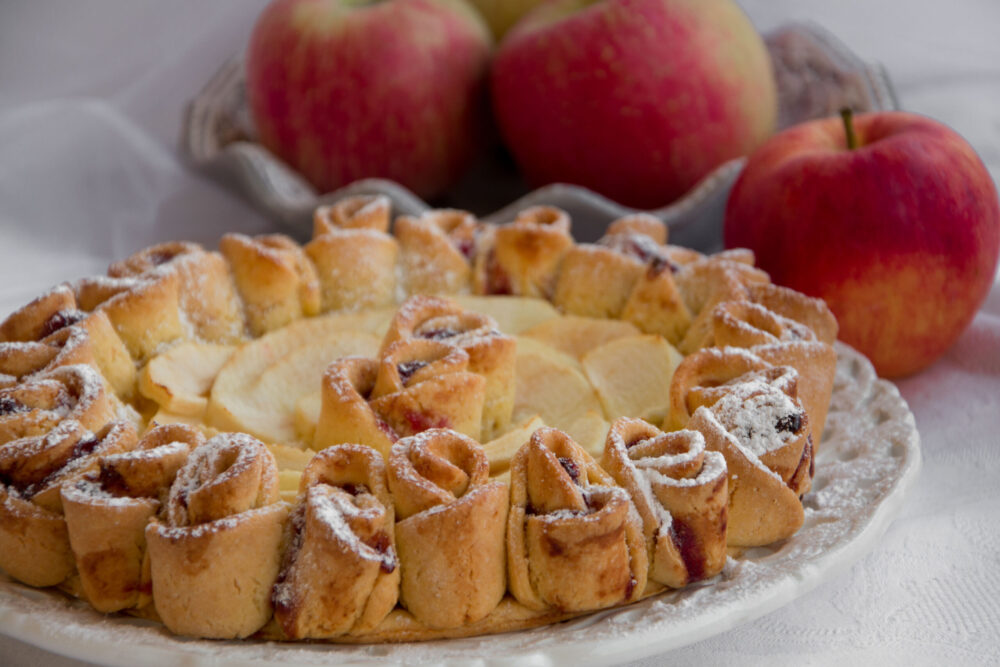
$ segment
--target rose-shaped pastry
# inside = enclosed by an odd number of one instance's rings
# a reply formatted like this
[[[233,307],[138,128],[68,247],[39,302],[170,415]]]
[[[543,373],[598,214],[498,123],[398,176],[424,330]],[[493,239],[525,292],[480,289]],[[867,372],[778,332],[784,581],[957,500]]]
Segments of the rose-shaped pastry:
[[[105,613],[147,605],[151,599],[151,583],[147,566],[145,528],[161,507],[176,474],[192,449],[205,443],[199,430],[186,425],[174,424],[153,427],[131,450],[101,455],[97,470],[61,488],[62,504],[71,545],[84,594],[94,608]]]
[[[563,211],[554,207],[538,206],[521,211],[512,223],[498,227],[483,243],[483,260],[474,277],[476,294],[504,294],[547,298],[552,294],[560,263],[564,255],[573,245],[569,216]]]
[[[621,418],[613,424],[608,435],[601,464],[630,495],[641,517],[650,562],[649,579],[676,588],[713,576],[722,570],[725,563],[728,492],[726,461],[719,452],[705,450],[705,439],[700,432],[687,430],[664,433],[641,419]]]
[[[714,308],[712,319],[714,345],[747,348],[765,361],[776,366],[791,366],[799,372],[798,396],[810,417],[814,438],[818,441],[823,429],[832,392],[836,368],[836,352],[832,344],[818,340],[815,332],[808,325],[778,314],[761,304],[748,301],[723,302]]]
[[[669,423],[675,428],[691,428],[689,416],[700,407],[710,407],[729,394],[756,390],[764,384],[787,397],[779,401],[782,410],[801,411],[804,417],[789,417],[784,424],[781,439],[788,440],[794,438],[789,447],[772,448],[781,453],[765,457],[767,464],[799,497],[810,488],[813,471],[813,445],[811,420],[805,418],[806,412],[799,399],[799,376],[794,368],[787,366],[773,366],[745,349],[732,347],[719,348],[705,348],[686,358],[678,367],[671,382]],[[769,414],[765,401],[760,407],[762,414]],[[747,427],[748,438],[754,435],[754,429]]]
[[[680,268],[671,260],[666,248],[653,239],[666,236],[666,229],[661,222],[648,216],[633,216],[626,218],[595,245],[579,244],[567,253],[562,263],[553,302],[567,312],[592,317],[619,318],[632,322],[644,332],[661,334],[672,344],[678,343],[691,322],[691,315],[673,279],[673,274]]]
[[[385,195],[360,195],[345,198],[332,205],[318,207],[314,213],[313,222],[313,236],[315,237],[338,230],[351,229],[368,229],[384,233],[389,231],[391,202]]]
[[[193,451],[175,478],[168,495],[164,521],[152,521],[146,529],[154,604],[159,617],[173,633],[214,638],[243,638],[258,630],[272,616],[271,591],[279,573],[283,527],[288,514],[288,504],[280,502],[276,461],[265,445],[246,434],[220,434]]]
[[[626,234],[624,235],[639,234],[647,237],[659,246],[666,244],[668,235],[667,226],[659,219],[652,215],[643,213],[637,213],[624,216],[613,221],[609,224],[606,231],[606,235]]]
[[[399,593],[400,569],[394,546],[394,508],[386,483],[385,466],[379,453],[364,445],[341,445],[326,449],[314,457],[303,472],[300,484],[300,494],[290,522],[290,542],[273,596],[276,618],[286,636],[296,639],[333,637],[352,631],[363,631],[373,629],[395,606]]]
[[[186,322],[191,326],[194,337],[210,342],[229,343],[241,340],[244,335],[244,323],[239,301],[225,260],[218,252],[207,252],[198,244],[187,242],[168,242],[149,247],[111,265],[108,271],[109,276],[122,278],[135,277],[151,277],[164,272],[176,272],[179,280],[178,303]]]
[[[321,292],[321,311],[356,310],[395,303],[396,278],[395,266],[399,248],[396,240],[387,233],[390,202],[384,197],[371,198],[359,197],[346,199],[333,206],[318,208],[314,213],[314,238],[303,248],[315,266]]]
[[[609,244],[636,257],[644,263],[645,269],[634,285],[621,313],[621,319],[634,323],[642,332],[660,334],[673,345],[677,345],[690,325],[692,316],[685,303],[674,278],[680,266],[673,258],[668,246],[658,246],[650,242],[647,236],[636,234],[619,234],[606,236]]]
[[[774,313],[808,326],[815,334],[819,341],[832,345],[837,338],[838,324],[834,315],[825,302],[821,299],[809,297],[792,289],[768,283],[755,283],[747,286],[748,297],[751,302],[758,303]]]
[[[42,375],[35,376],[21,384],[0,391],[0,443],[10,460],[3,474],[19,479],[25,486],[41,483],[47,475],[62,467],[65,461],[58,458],[43,463],[33,457],[36,447],[24,438],[48,438],[53,441],[67,439],[73,443],[97,431],[114,418],[121,405],[109,390],[102,377],[92,367],[84,365],[70,365],[56,368]],[[30,458],[22,461],[22,453]]]
[[[97,367],[91,341],[85,329],[74,326],[62,328],[38,341],[24,342],[0,342],[0,388],[13,387],[34,375],[41,375],[58,367],[75,364],[84,364]]]
[[[765,370],[750,372],[704,393],[705,403],[697,409],[687,425],[688,429],[700,431],[704,435],[708,449],[722,453],[726,460],[729,473],[729,520],[727,541],[730,546],[745,547],[765,545],[790,536],[801,526],[804,516],[800,498],[810,488],[813,471],[813,448],[808,415],[796,397],[797,372],[789,367],[772,367]]]
[[[761,358],[742,348],[723,347],[725,348],[703,348],[688,356],[677,366],[671,379],[669,394],[669,412],[665,422],[668,430],[676,430],[684,428],[694,412],[698,407],[714,402],[719,396],[718,386],[749,372],[767,369],[771,366]]]
[[[552,303],[565,313],[597,318],[619,318],[632,290],[644,270],[644,264],[638,258],[602,244],[583,244],[576,245],[567,251],[561,264],[552,299]],[[622,235],[616,235],[612,238],[621,239]]]
[[[130,399],[134,393],[136,381],[136,369],[128,351],[104,311],[84,312],[78,308],[74,293],[67,285],[60,285],[15,311],[0,324],[0,387],[13,386],[29,376],[41,374],[59,366],[81,363],[89,364],[98,369],[118,396],[123,399]]]
[[[370,401],[372,408],[399,436],[412,435],[433,428],[448,428],[477,439],[480,435],[486,383],[484,376],[469,371],[469,354],[462,349],[439,341],[423,339],[400,340],[387,347],[380,362]]]
[[[320,310],[320,288],[315,268],[300,247],[289,237],[282,235],[265,235],[252,238],[242,234],[231,233],[223,236],[219,245],[220,251],[229,263],[239,296],[242,298],[247,325],[252,336],[257,337],[284,326],[293,320],[317,314]]]
[[[715,305],[727,301],[746,300],[749,285],[768,283],[770,279],[767,273],[752,266],[753,257],[727,251],[715,255],[704,257],[683,266],[673,275],[689,310],[694,318],[677,348],[683,353],[689,354],[710,344],[712,333],[712,312]]]
[[[465,310],[453,301],[439,297],[413,296],[401,305],[390,325],[382,345],[383,351],[399,340],[423,339],[434,340],[461,348],[469,355],[469,371],[482,375],[486,379],[482,419],[481,441],[489,441],[507,429],[513,409],[515,387],[514,377],[516,358],[516,340],[500,332],[494,319],[486,315]]]
[[[405,290],[407,294],[454,294],[465,293],[470,290],[473,266],[476,259],[480,238],[488,229],[471,214],[464,211],[445,209],[428,211],[419,217],[401,216],[395,220],[394,233],[400,245]]]
[[[31,585],[46,586],[61,583],[72,572],[73,558],[61,501],[60,489],[70,485],[94,467],[96,458],[104,453],[122,451],[134,446],[136,440],[135,429],[130,422],[113,421],[94,435],[81,428],[78,422],[65,421],[47,435],[24,438],[0,447],[0,522],[0,566],[12,576]]]
[[[80,321],[86,314],[78,310],[75,295],[68,285],[59,285],[13,312],[0,323],[0,341],[18,342],[37,341],[62,328]]]
[[[547,427],[537,430],[515,455],[511,464],[511,503],[507,535],[509,586],[517,600],[531,609],[542,610],[551,608],[569,612],[593,610],[634,601],[641,595],[647,582],[648,562],[641,521],[626,491],[614,485],[613,481],[578,444],[563,432]]]
[[[57,368],[46,375],[13,388],[0,390],[0,566],[14,578],[36,586],[48,586],[60,583],[72,572],[73,560],[61,506],[60,488],[89,472],[99,454],[128,448],[135,443],[135,429],[128,422],[118,422],[106,427],[115,415],[117,402],[113,399],[99,375],[89,366],[74,365]]]
[[[160,346],[185,336],[180,307],[180,275],[174,271],[152,271],[137,277],[98,276],[80,279],[72,285],[79,309],[89,312],[99,309],[105,313],[133,359],[141,365],[151,357]]]
[[[489,481],[489,462],[481,446],[470,438],[446,429],[434,429],[401,440],[393,446],[388,460],[387,475],[396,513],[395,533],[401,568],[400,602],[419,622],[432,628],[451,628],[475,622],[487,616],[501,600],[506,589],[505,552],[505,526],[507,518],[509,494],[507,484]]]
[[[358,357],[345,357],[332,362],[325,372],[322,381],[320,415],[314,435],[313,448],[318,450],[344,443],[360,443],[378,450],[383,456],[387,456],[392,445],[399,437],[390,425],[380,417],[368,402],[375,385],[379,364],[377,360]]]

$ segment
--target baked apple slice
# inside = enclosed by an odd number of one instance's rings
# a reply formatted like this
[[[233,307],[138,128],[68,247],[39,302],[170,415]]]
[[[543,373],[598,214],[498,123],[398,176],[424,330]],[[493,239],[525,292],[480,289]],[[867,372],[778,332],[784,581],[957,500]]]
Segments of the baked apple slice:
[[[565,316],[546,321],[526,331],[522,335],[535,339],[578,359],[594,348],[612,340],[628,336],[638,336],[641,332],[632,324],[625,321],[577,316]]]
[[[356,355],[369,357],[376,354],[380,341],[375,335],[356,330],[341,317],[300,320],[245,345],[235,352],[219,373],[212,388],[205,417],[206,423],[215,428],[249,433],[269,443],[291,443],[299,440],[296,428],[296,407],[302,397],[319,390],[323,373],[329,363],[341,357]]]
[[[516,385],[514,409],[512,423],[521,423],[536,415],[542,418],[545,424],[569,432],[591,412],[602,414],[601,403],[587,379],[579,362],[568,355],[531,338],[519,337],[516,368]]]
[[[460,295],[451,297],[465,309],[488,315],[496,320],[502,333],[514,335],[519,334],[545,321],[559,317],[558,311],[547,301],[536,298],[507,296],[502,298],[483,296]]]
[[[209,393],[216,376],[235,351],[235,346],[195,342],[186,342],[175,346],[150,361],[139,374],[139,390],[146,397],[156,402],[161,409],[178,416],[201,417],[207,406]]]
[[[613,340],[592,350],[583,357],[582,362],[586,375],[595,389],[604,409],[605,416],[612,421],[625,416],[638,417],[656,424],[660,424],[668,411],[670,381],[677,366],[683,358],[678,351],[658,335],[640,335]]]

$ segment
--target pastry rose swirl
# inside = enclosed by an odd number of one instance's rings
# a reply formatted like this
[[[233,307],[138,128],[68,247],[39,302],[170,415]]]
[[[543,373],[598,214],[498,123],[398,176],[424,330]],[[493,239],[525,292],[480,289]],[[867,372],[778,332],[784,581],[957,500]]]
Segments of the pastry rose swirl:
[[[767,273],[753,266],[754,261],[753,252],[736,249],[697,259],[682,266],[674,277],[693,319],[677,348],[683,353],[689,354],[710,344],[712,333],[712,318],[714,307],[722,302],[746,300],[749,286],[770,283]]]
[[[509,495],[507,484],[489,480],[489,462],[481,446],[470,438],[446,429],[433,429],[401,440],[393,446],[388,461],[388,483],[395,504],[396,520],[395,533],[401,568],[400,603],[420,622],[432,628],[451,628],[475,622],[487,616],[503,598],[506,589],[505,534]]]
[[[407,294],[457,294],[469,291],[474,266],[482,239],[489,236],[491,228],[466,211],[446,209],[429,211],[418,217],[399,216],[394,223],[394,233],[401,247],[401,263]]]
[[[704,348],[684,359],[677,367],[671,380],[669,394],[669,411],[665,424],[670,431],[685,428],[695,410],[704,405],[710,405],[728,390],[719,387],[741,376],[754,371],[764,371],[772,366],[751,352],[741,348],[730,347],[726,348]]]
[[[101,310],[105,313],[133,358],[140,362],[148,360],[162,344],[193,335],[206,340],[218,342],[232,342],[243,338],[243,319],[239,311],[239,304],[226,261],[219,253],[206,251],[195,243],[173,242],[153,246],[110,265],[107,276],[81,279],[74,284],[75,296],[79,308],[86,311]]]
[[[392,444],[400,438],[390,425],[380,417],[368,402],[374,388],[379,366],[378,360],[357,357],[345,357],[333,362],[324,373],[321,391],[321,410],[314,436],[313,448],[317,450],[343,443],[360,443],[373,448],[387,457]]]
[[[61,583],[73,570],[73,560],[62,510],[60,488],[92,470],[99,454],[129,448],[135,444],[135,427],[127,422],[108,423],[114,419],[119,405],[99,374],[90,365],[61,366],[9,389],[0,389],[0,566],[14,578],[33,586],[49,586]]]
[[[498,227],[482,241],[481,250],[483,259],[474,277],[474,289],[477,294],[515,295],[548,298],[554,289],[560,263],[574,242],[570,232],[570,218],[565,212],[554,207],[539,206],[522,210],[512,223]]]
[[[749,286],[746,300],[720,303],[713,309],[711,343],[720,347],[732,346],[746,348],[770,364],[777,366],[791,366],[799,372],[799,398],[810,415],[814,438],[818,442],[822,433],[833,388],[836,365],[836,352],[832,344],[836,337],[837,322],[825,303],[789,289],[767,284]]]
[[[234,285],[225,259],[220,253],[207,251],[199,245],[191,242],[167,242],[144,249],[123,260],[111,264],[107,275],[117,278],[135,278],[153,280],[165,273],[176,273],[178,285],[178,305],[191,332],[201,340],[220,343],[239,342],[244,336],[244,323]]]
[[[616,220],[607,233],[597,244],[578,244],[568,251],[563,261],[552,302],[568,313],[597,318],[618,318],[635,323],[643,332],[661,334],[674,345],[679,342],[691,321],[691,315],[673,278],[680,266],[671,259],[671,249],[664,245],[667,234],[665,224],[649,215],[635,215]]]
[[[136,378],[135,367],[123,342],[114,329],[106,313],[101,310],[88,313],[79,309],[74,293],[68,286],[60,285],[14,312],[0,324],[0,387],[11,387],[26,379],[64,365],[87,364],[99,370],[120,398],[129,399],[134,393]]]
[[[423,339],[400,340],[388,346],[380,361],[371,397],[371,407],[401,436],[413,435],[431,428],[448,428],[477,439],[480,435],[486,380],[483,376],[469,371],[469,354],[463,349],[439,341]]]
[[[641,517],[650,562],[649,579],[676,588],[713,576],[722,570],[726,557],[727,512],[728,496],[726,460],[718,451],[706,451],[704,438],[699,431],[686,430],[664,433],[641,419],[621,418],[613,424],[608,435],[601,464],[630,495]]]
[[[325,371],[322,383],[320,415],[315,432],[313,446],[317,450],[337,444],[358,443],[368,445],[387,455],[392,444],[401,437],[416,434],[432,428],[449,428],[476,438],[480,437],[486,382],[486,377],[469,371],[469,354],[461,348],[434,340],[415,338],[390,343],[379,361],[357,357],[345,357],[333,362]]]
[[[219,245],[220,251],[229,264],[238,294],[243,302],[244,314],[250,334],[255,337],[282,327],[299,318],[313,316],[320,312],[320,286],[315,267],[294,239],[279,234],[251,237],[236,233],[223,235]]]
[[[350,197],[333,205],[320,207],[315,211],[313,238],[303,249],[316,268],[321,290],[321,311],[369,308],[395,303],[396,276],[395,267],[399,250],[397,240],[388,234],[390,207],[390,201],[384,196]]]
[[[155,426],[142,437],[132,450],[100,455],[97,469],[71,484],[61,486],[62,503],[71,544],[85,597],[94,608],[105,613],[144,606],[151,601],[151,585],[146,556],[146,526],[164,505],[167,493],[177,472],[185,462],[190,451],[204,443],[204,436],[194,427],[178,424]]]
[[[132,358],[141,363],[152,357],[159,346],[181,338],[185,334],[179,307],[180,281],[177,272],[167,271],[155,271],[136,277],[97,276],[80,279],[73,286],[76,300],[82,310],[89,312],[99,310],[105,313]]]
[[[535,610],[553,609],[570,612],[592,610],[632,602],[642,594],[647,581],[648,559],[641,521],[626,491],[614,485],[613,481],[579,445],[560,430],[544,427],[535,431],[531,438],[514,456],[511,466],[511,503],[507,534],[509,584],[512,594],[525,606]]]
[[[153,520],[146,528],[155,611],[170,630],[178,634],[214,638],[243,638],[258,630],[272,616],[271,589],[278,576],[283,528],[288,514],[288,504],[280,502],[276,461],[266,446],[246,434],[220,434],[192,451],[170,487],[163,521]]]
[[[300,483],[300,494],[290,520],[290,542],[273,596],[276,619],[287,637],[296,639],[333,637],[352,631],[363,631],[373,629],[395,606],[399,593],[400,569],[394,545],[394,508],[386,482],[385,466],[379,453],[364,445],[338,445],[317,454],[306,467]]]
[[[398,341],[420,339],[440,341],[461,349],[469,355],[468,370],[485,378],[485,395],[483,405],[480,440],[486,442],[505,431],[509,425],[513,409],[516,384],[514,380],[516,356],[516,339],[501,333],[495,320],[487,315],[466,311],[454,301],[439,297],[415,296],[403,303],[392,320],[382,345],[383,351]]]
[[[798,399],[798,373],[791,367],[775,367],[738,348],[712,348],[690,355],[678,368],[680,376],[671,387],[672,411],[675,401],[695,410],[685,427],[703,433],[708,449],[722,453],[729,469],[729,504],[728,545],[741,547],[765,545],[790,536],[801,526],[804,516],[800,497],[809,490],[813,473],[813,449],[809,416]],[[720,365],[731,359],[728,379],[720,380]]]

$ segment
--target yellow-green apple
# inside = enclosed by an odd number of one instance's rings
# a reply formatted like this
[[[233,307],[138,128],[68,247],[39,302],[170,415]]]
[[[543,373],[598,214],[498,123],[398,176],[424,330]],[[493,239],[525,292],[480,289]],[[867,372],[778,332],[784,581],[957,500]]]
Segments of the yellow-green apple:
[[[882,112],[813,121],[782,131],[751,155],[728,200],[724,229],[725,245],[753,248],[759,264],[774,281],[825,299],[839,320],[841,338],[867,355],[883,377],[900,377],[921,370],[943,353],[969,324],[992,284],[1000,251],[1000,206],[994,182],[971,146],[953,130],[929,118],[905,112]]]
[[[741,9],[730,0],[554,0],[532,10],[507,33],[493,60],[491,84],[494,111],[506,143],[527,178],[535,184],[562,182],[583,185],[631,207],[654,208],[680,197],[719,164],[750,152],[774,132],[777,104],[771,61],[762,39]]]
[[[474,152],[485,109],[486,77],[492,44],[487,26],[473,8],[458,0],[277,0],[264,9],[251,34],[246,61],[248,103],[260,142],[312,182],[321,191],[328,191],[365,176],[395,179],[424,198],[439,194],[461,174]]]
[[[495,38],[499,40],[521,17],[536,6],[540,4],[545,0],[469,0],[477,8],[484,17],[491,29]]]

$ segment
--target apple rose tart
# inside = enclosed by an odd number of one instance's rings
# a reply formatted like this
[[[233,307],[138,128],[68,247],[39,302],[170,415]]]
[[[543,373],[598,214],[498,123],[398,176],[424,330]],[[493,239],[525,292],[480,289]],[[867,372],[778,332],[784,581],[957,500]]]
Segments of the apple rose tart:
[[[524,606],[539,610],[553,608],[563,611],[588,611],[630,602],[639,598],[647,582],[648,558],[640,519],[626,491],[614,485],[614,481],[585,451],[563,432],[548,427],[535,430],[528,442],[516,454],[511,464],[511,503],[507,534],[508,566],[511,592]]]
[[[388,234],[390,205],[386,197],[359,197],[345,200],[334,205],[321,207],[315,211],[313,239],[303,248],[315,267],[320,286],[320,312],[348,309],[371,308],[395,303],[396,279],[395,266],[399,249],[396,239]]]
[[[388,481],[395,505],[396,517],[395,533],[401,568],[400,603],[421,623],[432,628],[450,628],[476,622],[491,612],[503,597],[506,589],[505,536],[509,492],[506,484],[489,480],[489,462],[481,446],[474,440],[454,431],[434,429],[401,440],[393,446],[388,459]]]
[[[87,365],[72,365],[57,368],[14,387],[0,390],[0,566],[13,577],[30,585],[47,586],[59,584],[73,572],[73,559],[62,511],[60,488],[90,471],[101,453],[125,449],[135,444],[135,427],[128,421],[105,427],[116,415],[119,405],[99,374]]]
[[[481,440],[486,442],[506,431],[509,427],[514,403],[515,382],[516,342],[514,338],[500,332],[497,322],[490,316],[465,310],[456,302],[439,297],[414,296],[402,304],[390,324],[382,345],[383,352],[396,341],[416,339],[436,340],[460,348],[469,355],[469,371],[485,377],[484,399],[481,426]]]
[[[729,545],[739,547],[762,546],[788,537],[798,530],[804,519],[801,496],[810,489],[813,472],[813,447],[808,414],[797,398],[797,373],[792,367],[771,367],[765,370],[749,372],[702,394],[706,404],[699,407],[687,424],[688,429],[700,431],[704,435],[707,447],[725,456],[729,473],[729,521],[727,539]]]
[[[153,520],[146,528],[154,604],[158,616],[173,633],[212,638],[244,638],[261,628],[272,616],[271,589],[278,576],[283,528],[289,510],[287,504],[279,501],[277,469],[273,455],[262,443],[244,434],[220,434],[194,450],[176,476],[169,490],[164,520]]]
[[[484,240],[482,269],[475,275],[475,292],[482,294],[517,295],[548,298],[554,289],[560,264],[565,254],[573,245],[569,216],[563,211],[554,207],[538,206],[521,211],[512,223],[499,227]]]
[[[726,556],[727,514],[728,495],[726,460],[719,452],[706,450],[704,437],[699,431],[685,430],[666,433],[639,419],[621,418],[611,426],[601,464],[629,494],[641,517],[649,559],[649,579],[676,588],[717,575],[724,567]]]
[[[166,496],[178,470],[184,465],[191,450],[203,444],[205,440],[201,432],[190,426],[177,424],[156,426],[147,432],[134,447],[125,451],[104,454],[99,457],[98,468],[72,484],[62,485],[62,502],[69,538],[85,597],[95,609],[104,613],[145,606],[151,601],[151,585],[145,535],[146,526],[165,505]],[[133,428],[128,436],[135,441]]]
[[[289,236],[226,234],[215,251],[187,241],[157,244],[111,264],[106,274],[57,286],[0,321],[0,568],[19,581],[79,595],[98,611],[159,619],[172,633],[194,637],[345,642],[418,641],[520,630],[623,604],[718,575],[731,552],[788,538],[798,529],[833,388],[837,323],[824,303],[770,283],[746,249],[707,254],[669,244],[667,226],[648,214],[615,219],[597,243],[575,243],[568,213],[546,205],[523,210],[506,225],[482,221],[466,211],[446,209],[393,219],[389,198],[357,195],[315,210],[312,239],[302,246]]]
[[[394,545],[394,506],[388,490],[383,459],[374,449],[360,445],[339,445],[325,450],[314,457],[303,472],[300,484],[301,492],[291,516],[289,545],[274,593],[275,618],[287,637],[296,639],[333,637],[353,630],[359,632],[375,628],[395,606],[399,595],[400,568]]]

